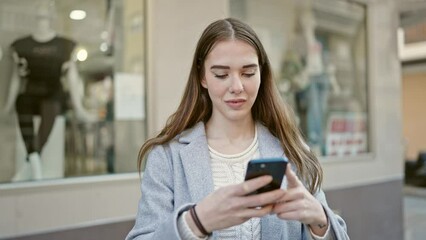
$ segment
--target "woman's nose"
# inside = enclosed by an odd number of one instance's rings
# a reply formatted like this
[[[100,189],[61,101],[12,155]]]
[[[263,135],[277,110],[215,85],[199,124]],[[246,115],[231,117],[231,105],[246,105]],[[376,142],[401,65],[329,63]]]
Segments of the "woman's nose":
[[[243,92],[244,91],[244,87],[242,82],[240,78],[236,76],[233,76],[231,80],[231,85],[229,89],[230,93],[238,94]]]

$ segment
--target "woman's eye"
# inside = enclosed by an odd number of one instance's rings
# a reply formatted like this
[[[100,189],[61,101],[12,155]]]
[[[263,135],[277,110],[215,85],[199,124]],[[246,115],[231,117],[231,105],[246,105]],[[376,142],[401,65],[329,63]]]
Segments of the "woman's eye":
[[[247,77],[251,77],[255,75],[255,73],[243,73],[243,76]]]
[[[227,74],[220,74],[222,75],[218,74],[215,74],[215,77],[221,79],[225,79],[227,76]]]

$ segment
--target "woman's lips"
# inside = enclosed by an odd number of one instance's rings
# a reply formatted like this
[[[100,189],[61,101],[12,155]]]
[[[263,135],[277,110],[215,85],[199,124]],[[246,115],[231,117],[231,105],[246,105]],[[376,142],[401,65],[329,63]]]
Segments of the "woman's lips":
[[[230,107],[234,109],[237,109],[241,107],[246,101],[245,99],[232,99],[230,100],[226,100],[225,103]]]

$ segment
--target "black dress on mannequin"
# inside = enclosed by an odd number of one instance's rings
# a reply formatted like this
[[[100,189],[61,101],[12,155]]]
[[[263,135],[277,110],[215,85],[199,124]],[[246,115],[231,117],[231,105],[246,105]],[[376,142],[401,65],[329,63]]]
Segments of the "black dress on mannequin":
[[[56,117],[64,112],[67,99],[67,95],[62,84],[61,78],[66,71],[66,62],[70,61],[72,53],[76,44],[71,40],[57,36],[46,42],[37,42],[31,35],[14,41],[11,46],[18,56],[18,72],[22,83],[15,103],[18,116],[19,125],[26,149],[28,154],[35,152],[40,153],[48,139]],[[37,135],[34,134],[34,129],[33,116],[38,115],[42,118]]]

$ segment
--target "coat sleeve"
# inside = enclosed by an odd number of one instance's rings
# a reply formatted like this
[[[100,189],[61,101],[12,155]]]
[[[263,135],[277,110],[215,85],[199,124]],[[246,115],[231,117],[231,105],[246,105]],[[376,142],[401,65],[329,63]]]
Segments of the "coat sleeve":
[[[326,199],[324,192],[320,189],[314,196],[321,204],[322,205],[329,220],[330,224],[330,234],[333,236],[332,239],[341,240],[348,240],[350,239],[348,235],[347,234],[347,229],[345,221],[338,215],[333,212],[328,205]],[[306,224],[305,226],[306,230],[304,232],[309,234],[309,228]]]
[[[179,215],[190,207],[191,203],[175,209],[174,204],[174,193],[173,174],[171,158],[163,146],[155,146],[148,156],[146,167],[142,177],[141,188],[141,197],[139,201],[138,210],[134,227],[127,235],[126,240],[159,239],[180,239],[177,227],[177,220]]]

